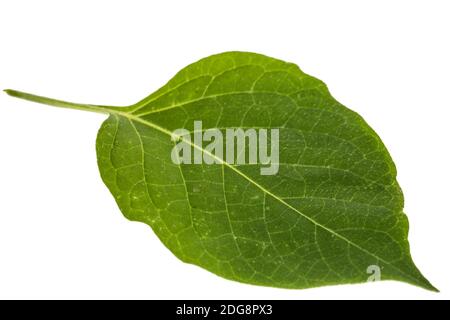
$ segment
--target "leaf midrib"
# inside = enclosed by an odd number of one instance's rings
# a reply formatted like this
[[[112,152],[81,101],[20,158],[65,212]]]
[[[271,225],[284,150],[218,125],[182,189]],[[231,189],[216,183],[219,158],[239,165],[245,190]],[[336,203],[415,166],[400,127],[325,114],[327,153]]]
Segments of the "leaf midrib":
[[[291,205],[254,180],[250,177],[246,175],[235,167],[227,163],[227,162],[197,145],[189,140],[180,137],[183,142],[187,143],[193,147],[205,153],[209,156],[216,160],[221,164],[229,168],[265,193],[281,203],[307,220],[338,238],[346,242],[356,248],[382,262],[385,264],[390,266],[401,274],[415,283],[417,283],[418,279],[411,276],[386,260],[371,252],[350,240],[344,236],[336,232],[330,228],[318,222]],[[131,114],[118,111],[112,111],[111,113],[127,118],[129,120],[140,123],[167,135],[171,137],[173,132],[152,122],[133,115]]]

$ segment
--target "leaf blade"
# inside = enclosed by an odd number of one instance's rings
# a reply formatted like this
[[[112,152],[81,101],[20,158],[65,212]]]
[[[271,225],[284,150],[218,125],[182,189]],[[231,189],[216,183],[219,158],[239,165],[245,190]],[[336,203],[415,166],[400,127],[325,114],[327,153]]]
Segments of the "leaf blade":
[[[302,72],[296,65],[253,53],[229,52],[205,58],[183,69],[162,88],[134,105],[121,109],[107,108],[111,116],[103,124],[97,139],[97,152],[101,176],[127,218],[149,224],[164,244],[181,260],[198,265],[223,277],[247,283],[288,288],[305,288],[333,284],[365,282],[368,277],[367,268],[375,264],[382,269],[382,280],[400,280],[432,290],[436,290],[422,275],[411,259],[407,238],[408,222],[403,212],[403,194],[396,180],[396,168],[380,138],[359,115],[338,103],[329,93],[323,82]],[[171,162],[170,151],[174,143],[171,139],[171,132],[180,127],[193,132],[193,120],[203,120],[204,129],[237,127],[250,128],[280,128],[280,170],[277,176],[260,176],[258,165],[231,165],[217,158],[219,165],[176,165]]]

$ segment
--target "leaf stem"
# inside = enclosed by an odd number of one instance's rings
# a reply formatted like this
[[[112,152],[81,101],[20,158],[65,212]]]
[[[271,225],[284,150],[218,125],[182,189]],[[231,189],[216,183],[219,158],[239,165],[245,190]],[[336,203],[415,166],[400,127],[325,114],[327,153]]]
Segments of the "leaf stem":
[[[86,111],[99,113],[106,114],[116,113],[124,109],[121,107],[106,106],[86,104],[82,104],[70,102],[60,100],[41,96],[10,89],[5,89],[4,92],[13,97],[48,105],[63,108],[73,109]]]

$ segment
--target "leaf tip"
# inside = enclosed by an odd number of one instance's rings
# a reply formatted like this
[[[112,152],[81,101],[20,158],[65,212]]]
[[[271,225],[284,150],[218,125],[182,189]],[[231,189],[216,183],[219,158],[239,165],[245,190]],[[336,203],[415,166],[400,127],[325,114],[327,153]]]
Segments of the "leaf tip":
[[[426,288],[427,289],[431,291],[436,293],[440,293],[440,290],[434,286],[430,283],[429,284]]]
[[[433,285],[430,281],[425,278],[426,277],[421,276],[422,279],[418,282],[416,283],[412,283],[414,284],[425,289],[433,292],[438,293],[441,291]]]

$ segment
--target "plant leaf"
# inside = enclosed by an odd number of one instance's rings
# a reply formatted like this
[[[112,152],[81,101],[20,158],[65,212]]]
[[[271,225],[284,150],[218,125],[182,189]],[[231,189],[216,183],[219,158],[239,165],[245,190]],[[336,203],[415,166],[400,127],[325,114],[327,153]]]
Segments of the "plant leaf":
[[[97,142],[98,163],[102,179],[112,193],[124,215],[129,219],[149,224],[162,242],[182,261],[195,264],[225,278],[252,284],[288,288],[305,288],[335,284],[366,282],[374,268],[380,271],[381,280],[399,280],[431,290],[436,290],[422,275],[412,261],[407,239],[408,221],[403,211],[403,194],[397,182],[395,166],[381,140],[359,115],[340,104],[330,95],[324,83],[302,72],[296,65],[254,53],[228,52],[205,58],[184,68],[163,87],[138,103],[127,107],[114,107],[76,104],[8,90],[8,95],[57,106],[106,113],[110,115],[99,131]],[[279,128],[279,172],[275,175],[260,175],[260,164],[230,164],[217,158],[218,164],[174,164],[171,159],[171,151],[175,144],[170,135],[175,129],[184,128],[192,132],[194,120],[202,120],[204,130],[211,128]],[[194,148],[201,149],[205,146],[191,143]]]

